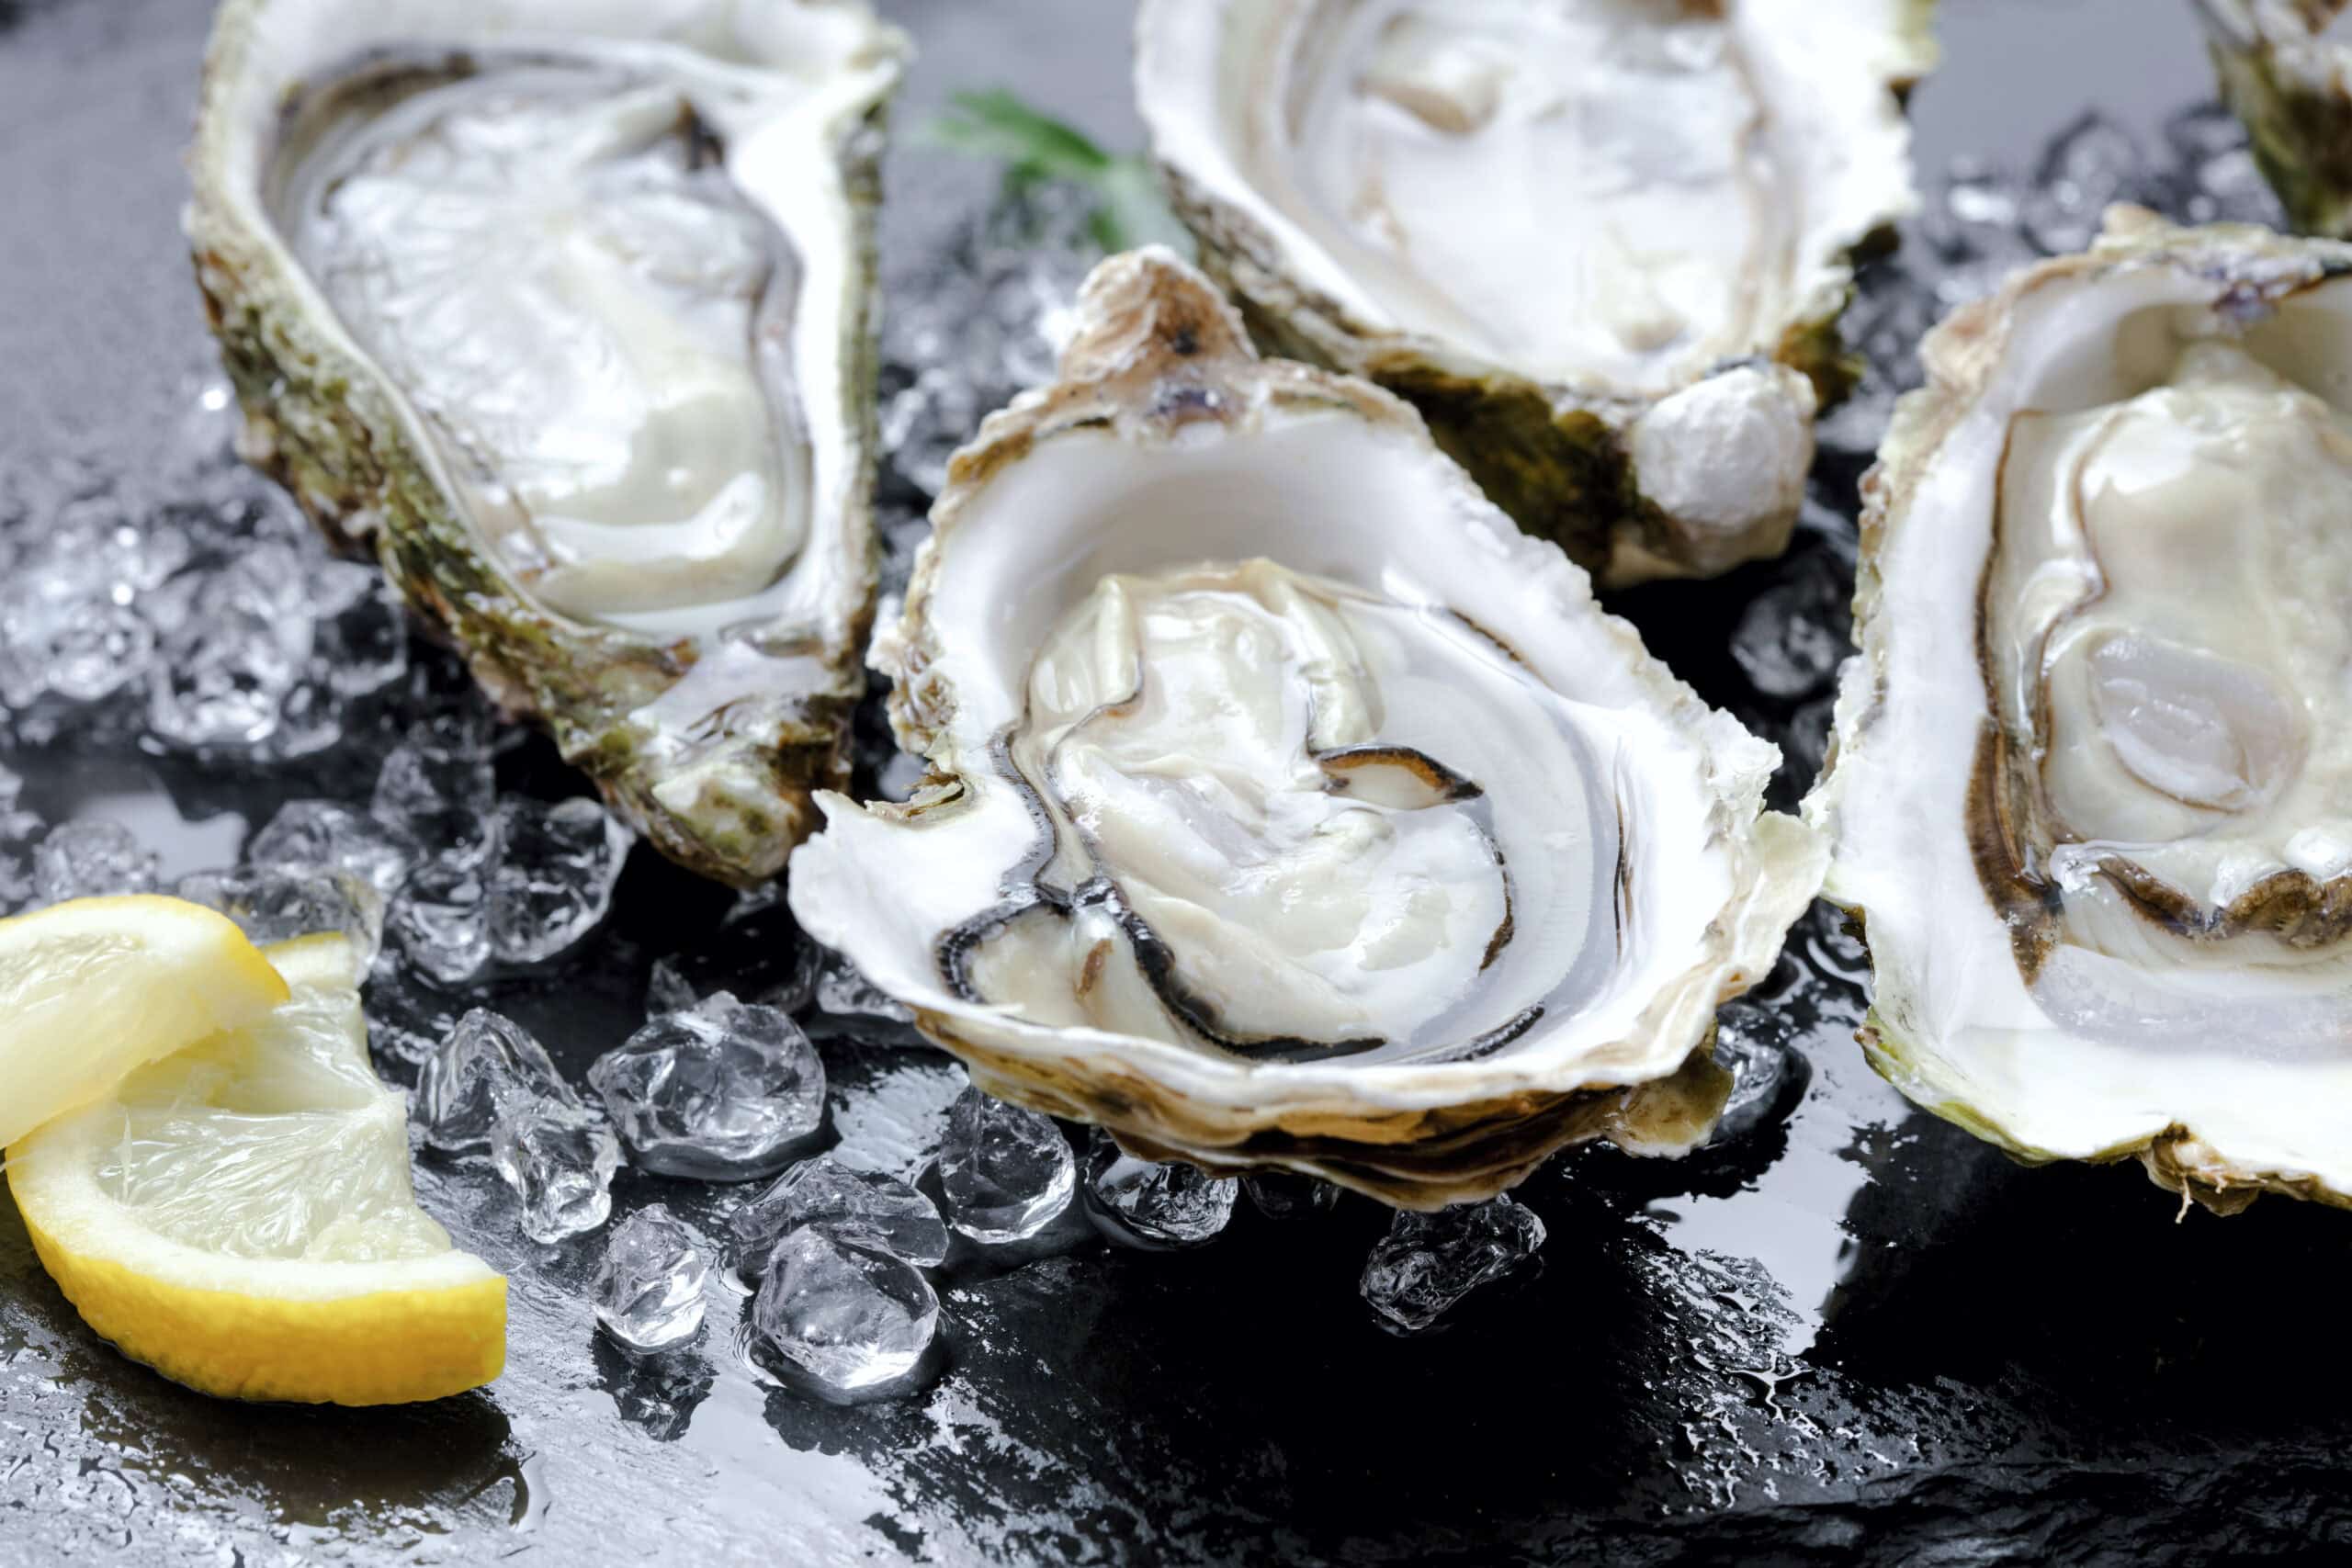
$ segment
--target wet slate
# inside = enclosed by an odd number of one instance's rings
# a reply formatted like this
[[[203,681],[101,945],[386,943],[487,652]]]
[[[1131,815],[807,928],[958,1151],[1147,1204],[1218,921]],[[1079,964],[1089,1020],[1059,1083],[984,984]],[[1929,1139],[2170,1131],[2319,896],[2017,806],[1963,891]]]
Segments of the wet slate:
[[[479,1163],[418,1150],[423,1201],[514,1280],[511,1368],[492,1389],[417,1409],[362,1412],[224,1405],[128,1365],[85,1329],[34,1262],[12,1206],[0,1205],[0,1565],[75,1559],[199,1563],[473,1562],[521,1552],[557,1562],[2168,1562],[2352,1545],[2352,1377],[2326,1306],[2346,1217],[2276,1201],[2226,1221],[2177,1208],[2130,1168],[2024,1169],[1901,1103],[1850,1046],[1865,968],[1835,912],[1817,908],[1769,981],[1724,1021],[1756,1091],[1726,1139],[1682,1163],[1574,1154],[1521,1190],[1550,1234],[1539,1258],[1413,1339],[1384,1333],[1355,1292],[1385,1214],[1361,1200],[1283,1223],[1240,1204],[1226,1235],[1193,1253],[1114,1250],[1079,1223],[1012,1257],[961,1247],[939,1275],[942,1336],[929,1386],[899,1401],[841,1406],[790,1385],[747,1349],[741,1283],[715,1266],[701,1335],[657,1361],[628,1357],[596,1331],[588,1289],[605,1232],[540,1248],[519,1233],[514,1198]],[[0,527],[39,527],[56,494],[96,487],[138,515],[196,502],[159,490],[156,431],[181,431],[210,371],[175,224],[203,7],[180,0],[0,1]],[[2100,110],[2072,154],[2133,157],[2130,187],[2186,215],[2209,196],[2179,177],[2184,160],[2233,145],[2210,114],[2186,8],[2127,0],[1949,0],[1946,69],[1917,103],[1929,212],[1862,305],[1874,376],[1823,459],[1798,556],[1711,583],[1627,594],[1619,605],[1705,694],[1791,744],[1781,805],[1808,777],[1822,726],[1820,583],[1850,576],[1853,486],[1919,322],[1996,269],[2020,213],[1986,224],[1984,191],[2050,161],[2049,139]],[[825,1133],[845,1158],[912,1176],[961,1075],[886,1020],[816,1016],[782,908],[748,909],[640,852],[628,863],[611,921],[546,972],[493,974],[457,992],[380,979],[369,996],[382,1070],[413,1085],[416,1047],[471,1004],[505,1010],[537,1033],[572,1082],[639,1023],[653,963],[802,1010],[833,1085]],[[118,817],[163,856],[167,877],[223,861],[287,799],[363,801],[406,718],[458,686],[445,656],[417,645],[415,680],[346,714],[344,745],[274,767],[153,753],[107,723],[55,733],[40,715],[0,718],[0,755],[43,818]],[[901,0],[888,8],[931,45],[899,117],[917,125],[956,86],[1011,85],[1123,147],[1136,135],[1124,88],[1125,8],[1093,0]],[[994,178],[906,141],[883,237],[894,301],[937,288]],[[659,1201],[710,1237],[754,1190],[621,1172],[615,1217]],[[501,749],[501,790],[559,799],[577,787],[540,742]],[[920,535],[920,495],[898,479],[886,493],[899,561]],[[862,778],[898,778],[869,714]],[[1784,603],[1819,626],[1764,623]]]

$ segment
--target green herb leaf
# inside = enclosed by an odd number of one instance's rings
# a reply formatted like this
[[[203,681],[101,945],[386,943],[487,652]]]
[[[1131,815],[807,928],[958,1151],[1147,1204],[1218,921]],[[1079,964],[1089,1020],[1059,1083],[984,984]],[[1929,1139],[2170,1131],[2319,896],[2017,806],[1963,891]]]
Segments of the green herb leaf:
[[[1149,243],[1166,243],[1189,255],[1192,243],[1168,208],[1148,162],[1138,156],[1111,154],[1077,129],[1029,106],[1001,88],[955,94],[950,111],[924,129],[922,141],[962,154],[1002,161],[1008,189],[1016,190],[1041,180],[1065,181],[1086,188],[1096,199],[1088,220],[1089,233],[1109,253]]]

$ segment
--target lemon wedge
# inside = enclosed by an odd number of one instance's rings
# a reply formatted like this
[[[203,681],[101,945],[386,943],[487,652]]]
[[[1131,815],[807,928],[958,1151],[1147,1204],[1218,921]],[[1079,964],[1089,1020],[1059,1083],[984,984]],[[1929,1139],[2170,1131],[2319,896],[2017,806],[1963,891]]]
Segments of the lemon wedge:
[[[212,909],[168,897],[141,896],[82,899],[0,920],[0,1148],[53,1116],[102,1096],[132,1069],[219,1032],[254,1021],[288,998],[288,985],[232,920]]]
[[[451,1240],[417,1204],[411,1185],[404,1098],[373,1076],[358,996],[359,955],[344,936],[303,937],[266,951],[291,994],[272,1011],[133,1071],[101,1099],[48,1122],[7,1149],[6,1178],[40,1260],[85,1320],[126,1354],[202,1393],[237,1398],[373,1405],[440,1397],[492,1381],[504,1364],[505,1280]]]

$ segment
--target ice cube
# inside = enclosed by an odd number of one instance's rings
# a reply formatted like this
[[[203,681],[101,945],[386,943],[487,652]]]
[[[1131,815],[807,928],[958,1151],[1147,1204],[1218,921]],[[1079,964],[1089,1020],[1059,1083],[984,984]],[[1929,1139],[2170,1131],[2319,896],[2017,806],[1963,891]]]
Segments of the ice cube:
[[[2086,112],[2049,143],[2021,209],[2021,225],[2026,234],[2044,254],[2058,254],[2084,250],[2098,234],[2105,209],[2117,202],[2142,200],[2148,193],[2149,177],[2145,159],[2132,135],[2095,109]]]
[[[371,564],[331,559],[313,564],[310,573],[311,609],[315,620],[313,674],[338,694],[351,696],[378,692],[404,679],[408,669],[408,629],[397,594],[380,570]]]
[[[510,1108],[546,1100],[579,1109],[582,1103],[556,1068],[542,1044],[522,1025],[489,1009],[468,1010],[424,1063],[418,1081],[417,1111],[426,1143],[452,1153],[483,1146],[501,1116]]]
[[[1849,592],[1836,566],[1823,552],[1814,551],[1789,568],[1786,579],[1752,598],[1740,616],[1730,645],[1733,655],[1759,694],[1786,701],[1805,697],[1827,686],[1849,650]]]
[[[1335,1208],[1341,1190],[1334,1184],[1294,1172],[1258,1172],[1241,1178],[1241,1187],[1258,1211],[1272,1220],[1284,1221]]]
[[[1091,194],[1061,182],[1035,182],[960,234],[936,271],[901,289],[908,308],[887,315],[883,353],[890,367],[883,387],[880,434],[896,473],[933,495],[944,481],[948,458],[987,412],[1023,389],[1051,378],[1059,348],[1072,328],[1071,299],[1102,247],[1089,228],[1095,203]]]
[[[29,855],[14,847],[0,831],[0,914],[15,912],[33,897],[34,882]],[[5,829],[5,813],[0,813],[0,829]]]
[[[388,912],[387,928],[410,965],[443,985],[460,986],[477,976],[492,956],[486,869],[461,853],[429,855],[413,868]]]
[[[526,798],[504,801],[498,809],[498,850],[489,879],[489,931],[492,952],[503,962],[524,965],[546,962],[574,945],[605,918],[633,836],[594,798],[577,797],[551,805]]]
[[[1032,1237],[1063,1213],[1070,1201],[1076,1180],[1075,1160],[1057,1126],[1050,1119],[969,1087],[953,1106],[939,1156],[939,1170],[950,1223],[959,1231],[983,1243],[1007,1243]]]
[[[839,1016],[861,1015],[884,1018],[899,1022],[911,1022],[913,1012],[876,987],[846,958],[835,953],[817,976],[814,994],[818,1007],[824,1012]]]
[[[338,931],[347,936],[359,953],[362,971],[372,964],[380,943],[384,915],[382,899],[371,885],[351,874],[318,869],[281,869],[206,870],[181,877],[174,889],[178,897],[229,914],[255,943],[274,942],[319,932]]]
[[[1470,1292],[1508,1274],[1531,1259],[1544,1239],[1544,1226],[1534,1213],[1504,1196],[1485,1202],[1450,1207],[1432,1213],[1397,1212],[1385,1236],[1373,1248],[1362,1278],[1362,1294],[1386,1325],[1408,1333],[1424,1330]]]
[[[739,1246],[739,1270],[751,1279],[763,1273],[769,1254],[783,1236],[803,1226],[814,1226],[841,1240],[891,1254],[919,1267],[935,1267],[945,1258],[951,1238],[932,1200],[910,1185],[885,1173],[851,1169],[826,1156],[797,1165],[731,1217],[730,1227]]]
[[[788,1015],[720,992],[686,1010],[657,1016],[591,1066],[589,1077],[642,1168],[712,1180],[740,1180],[773,1173],[822,1122],[825,1096],[823,1066],[815,1049]]]
[[[1159,1247],[1197,1246],[1215,1237],[1229,1223],[1238,1193],[1237,1180],[1212,1177],[1196,1167],[1181,1162],[1156,1163],[1128,1156],[1099,1127],[1091,1135],[1085,1171],[1091,1210],[1102,1229],[1114,1239]]]
[[[185,565],[189,548],[185,538],[168,528],[149,534],[122,521],[107,497],[91,497],[62,507],[36,544],[0,578],[0,706],[25,709],[49,694],[74,703],[92,703],[144,678],[154,656],[156,634],[141,599]]]
[[[939,1303],[930,1284],[912,1265],[897,1257],[852,1245],[814,1226],[793,1231],[777,1245],[752,1306],[753,1325],[768,1345],[823,1387],[846,1394],[889,1382],[914,1371],[935,1334]]]
[[[488,750],[428,736],[410,739],[388,754],[378,775],[369,809],[376,819],[402,837],[458,866],[480,867],[489,861],[495,844],[494,777]]]
[[[299,558],[289,547],[266,547],[196,582],[184,617],[164,635],[158,646],[149,685],[148,726],[165,745],[189,750],[249,747],[276,737],[289,699],[303,677],[311,652],[313,626],[301,595],[302,575]]]
[[[33,859],[34,893],[40,902],[52,903],[78,897],[150,892],[155,887],[160,857],[144,848],[126,827],[107,819],[91,819],[67,823],[51,829],[35,849]]]
[[[701,999],[700,993],[681,973],[673,956],[656,959],[649,974],[645,1008],[649,1020],[667,1014],[692,1010]]]
[[[623,1344],[639,1350],[654,1350],[680,1343],[699,1329],[706,1313],[703,1292],[709,1267],[701,1237],[658,1202],[635,1213],[613,1231],[592,1284],[592,1304],[604,1327]]]
[[[415,856],[414,849],[376,819],[324,800],[298,800],[286,804],[247,844],[244,858],[250,865],[266,869],[324,868],[348,873],[367,880],[383,898],[390,899],[405,879]]]
[[[493,1166],[522,1201],[521,1228],[535,1241],[548,1246],[603,1225],[611,1210],[610,1184],[620,1163],[620,1146],[611,1129],[590,1111],[554,1098],[522,1101],[503,1112],[491,1133]]]

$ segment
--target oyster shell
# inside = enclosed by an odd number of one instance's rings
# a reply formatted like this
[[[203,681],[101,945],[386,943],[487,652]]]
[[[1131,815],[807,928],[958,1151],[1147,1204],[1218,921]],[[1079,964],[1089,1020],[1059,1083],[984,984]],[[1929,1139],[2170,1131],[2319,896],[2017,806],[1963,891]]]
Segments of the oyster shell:
[[[804,930],[842,951],[997,1095],[1109,1127],[1132,1152],[1231,1171],[1286,1167],[1417,1208],[1494,1194],[1566,1143],[1600,1136],[1662,1151],[1704,1137],[1725,1086],[1705,1054],[1718,1002],[1759,979],[1819,880],[1820,847],[1797,821],[1759,809],[1776,751],[1703,704],[1592,602],[1588,578],[1554,547],[1521,534],[1435,447],[1409,407],[1363,380],[1258,356],[1214,286],[1163,249],[1108,260],[1087,281],[1059,380],[992,416],[954,460],[899,621],[876,639],[901,743],[929,760],[927,781],[904,807],[819,795],[828,827],[796,852],[789,897]]]
[[[1904,400],[1866,490],[1855,659],[1840,687],[1831,761],[1806,810],[1835,841],[1827,896],[1862,919],[1875,979],[1863,1043],[1877,1067],[1919,1104],[2030,1160],[2141,1158],[2159,1184],[2228,1209],[2266,1190],[2352,1202],[2352,246],[2288,240],[2252,227],[2177,230],[2137,209],[2117,209],[2094,249],[2028,268],[1992,299],[1957,312],[1925,341],[1929,386]]]
[[[2347,0],[2195,0],[2202,17],[2223,98],[2247,127],[2254,158],[2287,209],[2290,220],[2301,231],[2339,238],[2352,236],[2352,16],[2347,16]]]
[[[1285,354],[1371,378],[1415,402],[1443,446],[1524,528],[1557,542],[1606,585],[1717,572],[1784,549],[1803,500],[1815,409],[1844,394],[1854,374],[1837,336],[1858,249],[1884,242],[1914,201],[1901,95],[1933,62],[1924,0],[1144,0],[1137,22],[1137,100],[1178,212],[1262,340]]]
[[[883,106],[900,72],[905,40],[854,0],[786,0],[752,10],[717,0],[576,5],[549,0],[230,1],[220,9],[207,57],[188,224],[198,281],[244,416],[244,447],[347,547],[374,553],[417,612],[445,630],[502,706],[537,718],[622,814],[673,859],[740,885],[771,876],[813,822],[808,790],[846,780],[843,744],[874,597],[870,212]]]

